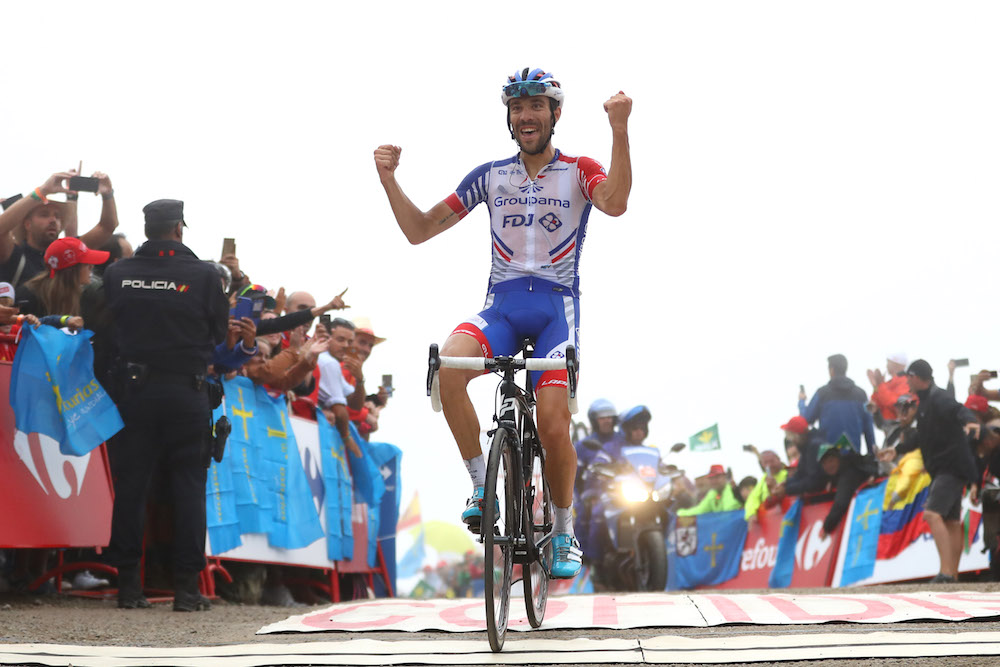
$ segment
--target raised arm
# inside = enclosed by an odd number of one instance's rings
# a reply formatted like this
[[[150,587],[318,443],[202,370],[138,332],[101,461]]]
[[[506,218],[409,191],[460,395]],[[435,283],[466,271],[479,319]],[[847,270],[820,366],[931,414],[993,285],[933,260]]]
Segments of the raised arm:
[[[79,238],[90,248],[99,248],[109,241],[118,225],[118,220],[113,188],[110,179],[105,173],[95,172],[92,177],[99,179],[99,187],[98,191],[103,201],[101,217],[97,225],[86,233]]]
[[[606,214],[615,217],[623,214],[626,210],[632,182],[632,175],[627,128],[627,123],[633,101],[621,91],[604,103],[604,108],[608,115],[612,130],[612,157],[607,179],[595,186],[592,197],[594,206]]]
[[[0,263],[7,261],[10,257],[14,247],[13,233],[19,225],[33,209],[43,204],[47,196],[59,192],[68,192],[64,186],[65,180],[75,174],[68,172],[59,172],[52,175],[39,187],[13,204],[5,211],[0,214]]]
[[[453,226],[461,219],[461,215],[455,211],[443,200],[424,213],[404,193],[395,178],[395,171],[399,164],[401,148],[393,145],[381,145],[374,152],[374,158],[379,176],[388,198],[394,215],[400,228],[410,243],[414,245],[422,243]]]

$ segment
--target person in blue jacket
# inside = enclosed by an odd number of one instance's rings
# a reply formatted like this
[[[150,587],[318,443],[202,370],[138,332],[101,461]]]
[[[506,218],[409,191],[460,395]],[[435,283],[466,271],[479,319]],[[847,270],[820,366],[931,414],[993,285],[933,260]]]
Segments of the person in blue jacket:
[[[799,391],[799,413],[810,425],[819,420],[818,429],[824,443],[836,443],[842,434],[847,437],[855,451],[861,453],[861,439],[863,433],[869,456],[874,456],[875,446],[873,417],[866,408],[868,401],[866,393],[846,376],[848,363],[845,355],[835,354],[828,358],[830,381],[816,392],[807,406],[805,402],[805,391]]]

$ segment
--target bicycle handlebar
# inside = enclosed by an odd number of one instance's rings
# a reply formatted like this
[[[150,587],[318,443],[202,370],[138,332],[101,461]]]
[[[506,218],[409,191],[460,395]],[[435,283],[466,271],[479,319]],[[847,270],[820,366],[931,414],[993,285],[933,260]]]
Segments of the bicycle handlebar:
[[[437,412],[441,411],[440,393],[438,372],[441,367],[462,370],[482,371],[507,370],[507,369],[536,371],[559,370],[567,370],[568,406],[571,414],[576,414],[578,410],[576,391],[578,364],[575,347],[567,346],[565,358],[535,358],[521,359],[513,357],[461,357],[439,356],[437,344],[431,344],[428,364],[427,393],[431,398],[433,410]]]

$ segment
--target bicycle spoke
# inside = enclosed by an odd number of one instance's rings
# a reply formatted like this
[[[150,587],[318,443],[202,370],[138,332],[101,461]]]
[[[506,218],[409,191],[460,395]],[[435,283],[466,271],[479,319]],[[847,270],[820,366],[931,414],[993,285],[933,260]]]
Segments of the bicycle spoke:
[[[547,602],[548,586],[548,573],[553,557],[550,534],[552,515],[552,507],[548,483],[544,478],[544,465],[540,454],[536,451],[532,459],[530,485],[535,489],[533,494],[525,491],[524,509],[523,513],[527,537],[539,548],[536,560],[524,566],[525,575],[523,585],[526,609],[529,622],[532,627],[539,627],[544,617]]]

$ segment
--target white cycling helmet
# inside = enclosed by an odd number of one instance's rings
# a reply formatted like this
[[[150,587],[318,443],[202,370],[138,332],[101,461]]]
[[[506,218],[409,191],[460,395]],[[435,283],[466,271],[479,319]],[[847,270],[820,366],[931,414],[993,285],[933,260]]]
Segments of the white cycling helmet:
[[[552,74],[539,68],[533,69],[525,68],[508,77],[508,81],[502,88],[502,102],[506,107],[510,100],[518,97],[545,96],[554,99],[557,103],[557,107],[561,107],[564,99],[564,93],[558,81],[554,79]]]

